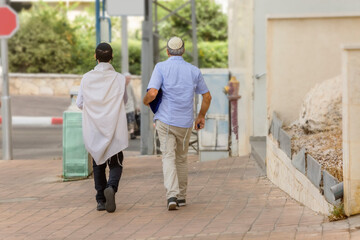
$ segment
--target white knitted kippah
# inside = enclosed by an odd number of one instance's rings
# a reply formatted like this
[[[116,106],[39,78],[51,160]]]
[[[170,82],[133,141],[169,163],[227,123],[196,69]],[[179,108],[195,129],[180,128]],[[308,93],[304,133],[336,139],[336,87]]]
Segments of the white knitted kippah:
[[[168,47],[171,49],[175,50],[179,49],[183,46],[183,42],[181,38],[177,37],[172,37],[168,42]]]

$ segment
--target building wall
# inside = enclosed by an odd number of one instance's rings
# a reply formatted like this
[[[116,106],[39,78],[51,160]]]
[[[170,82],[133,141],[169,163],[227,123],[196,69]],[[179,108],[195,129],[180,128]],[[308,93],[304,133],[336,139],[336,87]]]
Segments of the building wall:
[[[326,0],[326,5],[323,0],[270,0],[254,0],[254,35],[255,33],[254,42],[254,71],[253,75],[261,74],[266,72],[266,17],[274,15],[282,15],[311,14],[345,14],[343,13],[352,14],[360,12],[360,1],[356,0]],[[266,75],[258,79],[254,79],[254,105],[253,103],[254,111],[253,124],[254,128],[253,133],[254,136],[263,136],[267,134],[266,117],[266,85],[267,77]]]
[[[337,76],[341,74],[341,45],[360,42],[360,15],[358,16],[347,16],[289,17],[269,18],[267,26],[267,96],[268,112],[269,118],[274,110],[287,125],[298,119],[301,106],[305,95],[315,84]]]
[[[239,94],[241,98],[238,103],[238,123],[239,127],[238,131],[239,135],[238,144],[238,149],[239,155],[246,155],[250,153],[251,146],[250,148],[249,138],[252,134],[252,116],[253,118],[252,109],[253,111],[252,104],[253,84],[252,80],[253,54],[253,33],[252,29],[253,23],[253,0],[229,0],[229,7],[228,24],[229,28],[228,32],[229,36],[229,67],[231,75],[235,76],[240,83],[240,87]]]
[[[343,57],[343,97],[342,101],[343,107],[343,152],[344,186],[344,208],[345,212],[348,216],[358,214],[360,213],[360,161],[359,157],[360,149],[360,130],[359,126],[360,118],[360,78],[359,80],[360,72],[360,44],[353,46],[345,46]]]
[[[356,0],[327,0],[324,6],[324,0],[252,0],[228,0],[229,46],[229,67],[232,73],[240,80],[240,85],[242,98],[239,102],[239,119],[240,131],[239,152],[241,156],[249,151],[248,136],[263,136],[267,135],[267,98],[266,94],[267,74],[258,79],[253,78],[266,72],[266,23],[267,16],[275,15],[314,14],[329,14],[358,13],[360,10],[360,1]]]

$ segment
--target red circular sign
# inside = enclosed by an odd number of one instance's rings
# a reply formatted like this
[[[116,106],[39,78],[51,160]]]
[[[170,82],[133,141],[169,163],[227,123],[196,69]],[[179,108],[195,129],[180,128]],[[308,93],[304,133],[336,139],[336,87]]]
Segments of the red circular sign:
[[[18,27],[18,18],[16,13],[14,10],[7,6],[4,6],[0,7],[0,38],[9,38],[17,31]]]

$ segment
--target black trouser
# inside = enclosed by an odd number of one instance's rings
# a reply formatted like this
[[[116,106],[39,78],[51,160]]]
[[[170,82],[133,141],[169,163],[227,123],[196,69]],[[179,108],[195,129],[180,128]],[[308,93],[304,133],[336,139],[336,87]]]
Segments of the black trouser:
[[[95,189],[97,190],[96,199],[97,201],[101,201],[105,202],[104,190],[109,186],[113,188],[115,192],[117,192],[119,183],[122,174],[123,166],[122,168],[123,159],[123,155],[122,151],[114,155],[103,164],[99,165],[96,164],[94,160],[93,161],[93,169],[94,175]],[[105,170],[107,165],[109,165],[110,172],[109,176],[109,180],[107,182]]]

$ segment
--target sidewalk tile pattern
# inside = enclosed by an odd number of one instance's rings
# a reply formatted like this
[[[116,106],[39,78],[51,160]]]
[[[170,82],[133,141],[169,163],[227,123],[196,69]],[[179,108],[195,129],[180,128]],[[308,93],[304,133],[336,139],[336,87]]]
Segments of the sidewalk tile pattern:
[[[188,205],[176,211],[167,211],[162,177],[161,156],[139,156],[125,157],[123,175],[116,198],[117,208],[114,213],[100,212],[96,211],[95,194],[93,179],[65,182],[61,181],[62,164],[60,160],[27,160],[0,161],[0,239],[136,239],[158,240],[165,239],[243,240],[256,239],[359,239],[360,217],[355,217],[336,222],[328,222],[326,217],[313,212],[292,199],[261,174],[254,160],[247,157],[230,158],[200,163],[197,156],[189,155],[189,184],[187,200]]]

